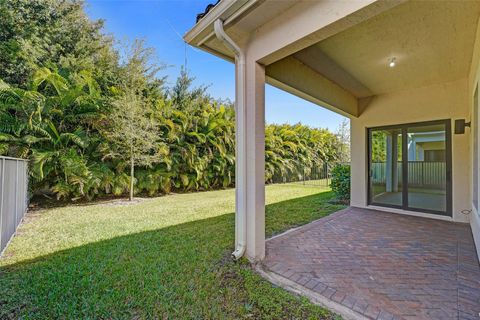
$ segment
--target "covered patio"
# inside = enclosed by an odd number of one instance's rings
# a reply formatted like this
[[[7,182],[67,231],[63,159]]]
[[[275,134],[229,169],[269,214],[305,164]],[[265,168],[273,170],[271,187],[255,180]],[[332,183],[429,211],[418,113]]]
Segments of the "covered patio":
[[[277,0],[222,0],[202,14],[196,24],[184,37],[188,43],[236,64],[236,202],[235,259],[245,256],[254,264],[265,266],[260,271],[270,280],[355,319],[365,317],[372,319],[478,319],[480,309],[479,266],[477,257],[480,253],[480,214],[479,210],[480,158],[478,82],[480,78],[480,1],[395,1],[371,0],[349,1],[320,0],[314,1]],[[350,208],[279,237],[265,241],[265,88],[267,83],[347,117],[351,125],[351,181]]]
[[[478,319],[480,311],[480,268],[470,228],[467,224],[447,222],[418,217],[405,216],[374,210],[355,208],[349,208],[266,241],[266,256],[261,268],[279,285],[302,292],[348,317],[356,318],[381,319]]]
[[[260,261],[265,257],[265,83],[269,84],[350,118],[351,130],[351,206],[374,209],[456,222],[470,223],[475,241],[480,245],[480,215],[478,211],[479,153],[478,80],[480,76],[480,1],[402,1],[363,0],[359,1],[222,0],[199,15],[197,23],[184,37],[188,43],[236,64],[236,225],[235,258],[246,256],[251,262]]]

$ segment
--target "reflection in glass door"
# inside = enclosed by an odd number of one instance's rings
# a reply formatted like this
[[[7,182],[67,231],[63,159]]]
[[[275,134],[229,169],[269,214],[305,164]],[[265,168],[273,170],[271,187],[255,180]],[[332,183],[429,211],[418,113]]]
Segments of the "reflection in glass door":
[[[436,121],[426,123],[414,124],[408,124],[369,129],[368,133],[369,147],[369,204],[440,214],[451,214],[451,183],[450,178],[451,158],[450,121]]]
[[[440,123],[438,124],[413,126],[408,128],[407,134],[408,144],[408,184],[407,188],[408,196],[408,207],[410,208],[431,210],[441,212],[447,212],[447,164],[446,123]]]
[[[402,187],[402,130],[398,128],[380,129],[371,131],[371,152],[370,175],[370,184],[372,201],[373,203],[399,207],[403,206]]]

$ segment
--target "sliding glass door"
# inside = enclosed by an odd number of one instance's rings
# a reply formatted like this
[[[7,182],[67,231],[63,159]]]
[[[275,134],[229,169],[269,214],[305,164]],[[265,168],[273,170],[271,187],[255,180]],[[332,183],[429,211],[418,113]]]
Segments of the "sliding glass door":
[[[384,128],[386,129],[371,130],[370,140],[371,138],[370,191],[372,202],[378,204],[399,207],[403,207],[402,186],[402,132],[401,128]]]
[[[369,204],[446,215],[451,215],[451,132],[449,120],[372,128],[368,129],[369,171],[368,196]]]

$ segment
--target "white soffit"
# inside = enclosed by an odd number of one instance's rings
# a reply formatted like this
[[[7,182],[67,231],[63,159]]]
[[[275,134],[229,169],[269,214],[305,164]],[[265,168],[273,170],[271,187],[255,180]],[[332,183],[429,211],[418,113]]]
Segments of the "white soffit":
[[[410,88],[451,81],[467,77],[471,62],[475,37],[480,10],[480,1],[412,1],[400,5],[392,9],[331,37],[293,56],[318,72],[323,74],[358,97],[381,94]],[[388,64],[393,56],[396,60],[396,66],[389,69]],[[318,51],[318,60],[313,59],[312,54]]]

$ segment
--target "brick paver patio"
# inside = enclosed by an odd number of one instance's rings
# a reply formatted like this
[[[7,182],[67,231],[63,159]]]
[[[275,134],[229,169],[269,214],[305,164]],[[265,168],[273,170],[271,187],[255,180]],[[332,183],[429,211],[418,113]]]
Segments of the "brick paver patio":
[[[480,319],[480,269],[469,225],[356,208],[349,208],[298,229],[267,241],[267,255],[262,268],[273,272],[371,319]]]

